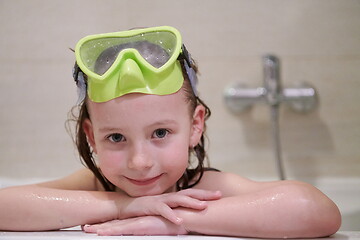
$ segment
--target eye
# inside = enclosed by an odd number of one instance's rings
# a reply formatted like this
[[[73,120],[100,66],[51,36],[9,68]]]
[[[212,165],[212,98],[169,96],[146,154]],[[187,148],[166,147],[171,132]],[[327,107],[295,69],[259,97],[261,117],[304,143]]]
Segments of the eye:
[[[153,136],[155,138],[162,138],[166,137],[169,132],[167,129],[158,129],[154,131]]]
[[[124,136],[122,134],[116,133],[115,134],[111,134],[111,135],[107,137],[110,141],[115,143],[120,142],[125,140]]]

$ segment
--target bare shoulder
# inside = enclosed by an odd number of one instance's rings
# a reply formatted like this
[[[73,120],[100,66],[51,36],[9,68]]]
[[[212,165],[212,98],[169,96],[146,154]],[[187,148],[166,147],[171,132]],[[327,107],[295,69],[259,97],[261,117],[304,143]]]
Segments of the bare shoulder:
[[[233,173],[226,172],[206,171],[203,176],[200,182],[194,188],[209,190],[220,190],[224,196],[231,196],[248,193],[261,191],[276,188],[293,187],[305,184],[300,182],[294,181],[276,181],[264,182],[254,181],[243,177]]]
[[[238,183],[247,183],[252,182],[252,181],[239,175],[233,173],[220,171],[205,171],[203,177],[201,181],[201,184],[219,185],[224,185],[224,184],[228,185],[232,185],[233,183],[237,184]]]
[[[60,179],[55,180],[42,183],[36,185],[40,186],[59,189],[70,190],[74,190],[95,191],[102,190],[99,183],[94,175],[89,169],[83,168],[67,176]]]
[[[230,196],[243,193],[244,192],[248,192],[250,187],[251,188],[254,186],[255,182],[232,173],[227,172],[205,171],[203,176],[201,180],[194,188],[209,190],[215,191],[220,190],[224,196]]]

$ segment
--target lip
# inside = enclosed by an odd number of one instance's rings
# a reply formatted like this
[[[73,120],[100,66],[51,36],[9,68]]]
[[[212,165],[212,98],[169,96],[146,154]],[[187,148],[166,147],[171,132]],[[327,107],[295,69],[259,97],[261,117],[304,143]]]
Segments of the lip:
[[[140,186],[144,186],[149,185],[155,182],[159,179],[160,179],[163,174],[161,174],[157,176],[152,178],[140,179],[134,179],[126,177],[127,180],[136,185]]]

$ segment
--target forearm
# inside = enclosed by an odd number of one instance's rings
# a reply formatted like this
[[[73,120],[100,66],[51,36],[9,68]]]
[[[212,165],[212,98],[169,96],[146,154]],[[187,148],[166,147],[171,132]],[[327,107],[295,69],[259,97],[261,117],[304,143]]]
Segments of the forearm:
[[[235,197],[226,198],[208,203],[208,207],[206,210],[199,212],[193,211],[186,209],[177,209],[179,216],[184,219],[184,227],[191,233],[198,233],[208,235],[220,235],[246,237],[258,237],[262,238],[281,237],[276,233],[283,232],[285,226],[281,226],[282,231],[277,230],[279,227],[278,218],[281,218],[278,213],[270,212],[270,210],[251,204],[257,204],[250,202],[243,202]]]
[[[184,226],[190,232],[194,232],[209,235],[219,235],[268,238],[281,238],[286,237],[290,238],[303,237],[319,237],[333,234],[338,229],[340,221],[338,209],[330,200],[324,199],[316,199],[319,201],[312,201],[308,196],[304,197],[303,193],[299,194],[295,192],[283,191],[279,189],[240,196],[223,198],[219,200],[208,202],[208,208],[202,211],[194,211],[187,209],[176,209],[178,215],[184,219]]]
[[[0,230],[25,231],[37,231],[59,229],[89,223],[94,223],[106,221],[114,219],[118,217],[118,211],[115,200],[119,198],[117,193],[83,191],[63,190],[47,188],[35,186],[29,187],[18,187],[3,189],[0,190]]]

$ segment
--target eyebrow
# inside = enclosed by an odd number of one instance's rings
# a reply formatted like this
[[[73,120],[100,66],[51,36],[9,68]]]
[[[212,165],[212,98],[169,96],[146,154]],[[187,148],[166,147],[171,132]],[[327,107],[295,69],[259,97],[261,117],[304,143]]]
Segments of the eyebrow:
[[[161,120],[149,125],[149,126],[160,125],[173,124],[177,124],[177,121],[176,120],[168,119],[166,120]]]
[[[109,127],[103,127],[98,129],[100,130],[98,131],[103,132],[121,132],[122,130],[121,128]]]
[[[176,125],[178,124],[176,120],[168,119],[164,120],[162,120],[149,124],[151,125],[146,126],[146,128],[152,128],[156,126],[167,125]],[[99,128],[100,133],[101,132],[122,132],[123,130],[122,128],[112,127],[105,127],[107,126]]]

